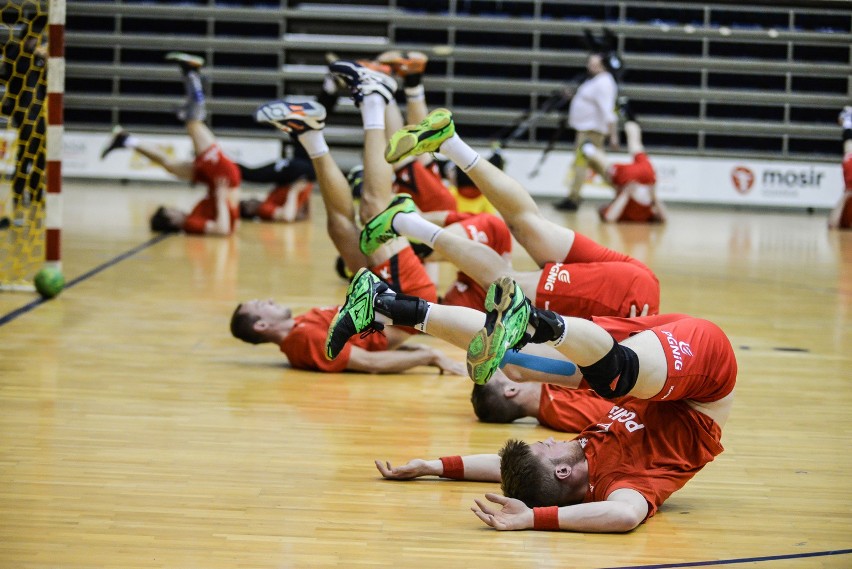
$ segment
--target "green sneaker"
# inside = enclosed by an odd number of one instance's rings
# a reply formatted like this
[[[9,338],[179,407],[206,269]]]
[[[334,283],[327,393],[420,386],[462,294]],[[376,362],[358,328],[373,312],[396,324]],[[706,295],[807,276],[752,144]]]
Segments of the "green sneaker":
[[[326,357],[332,361],[343,349],[348,340],[356,334],[365,332],[370,333],[381,330],[384,325],[374,322],[374,309],[373,302],[376,295],[388,289],[388,285],[383,282],[366,268],[361,268],[352,280],[347,291],[346,301],[330,325],[326,341]]]
[[[503,276],[490,285],[485,302],[487,314],[484,328],[478,331],[468,346],[467,361],[468,374],[475,383],[482,385],[487,383],[501,362],[507,350],[512,348],[519,349],[526,344],[526,332],[531,313],[530,304],[521,290],[509,276]]]
[[[412,198],[409,194],[402,193],[396,195],[385,209],[367,222],[361,232],[359,244],[360,250],[366,255],[371,255],[383,244],[400,235],[392,228],[392,222],[395,216],[400,213],[415,213],[417,210]]]
[[[385,156],[387,162],[394,163],[406,157],[437,151],[443,142],[453,136],[455,130],[451,111],[443,108],[439,108],[430,113],[423,121],[416,125],[409,125],[399,130],[392,135],[386,147]]]

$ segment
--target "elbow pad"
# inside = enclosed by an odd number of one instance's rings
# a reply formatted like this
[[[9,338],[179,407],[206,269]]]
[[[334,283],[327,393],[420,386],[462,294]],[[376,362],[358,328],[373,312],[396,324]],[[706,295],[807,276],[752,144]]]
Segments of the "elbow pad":
[[[636,384],[639,368],[638,355],[631,349],[614,342],[612,349],[600,360],[589,366],[578,366],[585,379],[596,393],[605,398],[610,399],[624,396],[629,393]],[[614,389],[612,383],[615,382]]]

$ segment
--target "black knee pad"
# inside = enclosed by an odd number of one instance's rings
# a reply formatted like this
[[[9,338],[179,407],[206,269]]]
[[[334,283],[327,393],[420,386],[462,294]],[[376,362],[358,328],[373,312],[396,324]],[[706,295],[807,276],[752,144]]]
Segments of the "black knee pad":
[[[631,349],[614,342],[612,349],[600,360],[589,366],[578,366],[585,379],[596,393],[607,399],[617,398],[628,394],[636,384],[639,368],[638,355]],[[610,385],[618,378],[614,389]]]

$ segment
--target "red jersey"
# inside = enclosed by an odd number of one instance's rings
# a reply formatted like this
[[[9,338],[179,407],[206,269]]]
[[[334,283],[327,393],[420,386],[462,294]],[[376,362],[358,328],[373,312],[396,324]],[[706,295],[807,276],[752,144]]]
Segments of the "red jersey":
[[[415,160],[396,171],[396,176],[393,188],[394,193],[406,193],[411,195],[414,202],[418,209],[423,212],[436,211],[456,211],[456,199],[444,184],[440,176],[417,160]]]
[[[668,363],[667,381],[660,393],[648,400],[627,398],[616,401],[604,418],[586,428],[578,437],[587,458],[589,470],[589,487],[584,501],[604,501],[615,489],[630,488],[642,493],[649,505],[648,517],[654,514],[663,501],[687,482],[707,463],[723,451],[720,427],[709,417],[691,408],[685,399],[707,402],[719,400],[733,390],[736,381],[737,367],[733,349],[726,335],[714,324],[705,320],[674,314],[632,319],[596,319],[600,326],[612,328],[618,336],[651,330],[662,344]]]
[[[571,388],[549,384],[542,384],[542,389],[539,407],[538,420],[542,425],[558,431],[569,432],[579,432],[602,418],[612,408],[613,403],[599,396],[591,389]]]
[[[201,182],[207,185],[208,191],[207,196],[195,206],[185,221],[183,229],[188,233],[201,234],[205,233],[206,222],[217,220],[217,207],[215,197],[215,188],[219,185],[225,184],[231,191],[239,188],[241,183],[241,174],[239,168],[229,159],[222,152],[218,144],[214,144],[197,156],[194,162],[193,183]],[[239,219],[239,208],[237,203],[229,203],[230,228],[232,233],[235,229]]]
[[[295,324],[291,332],[280,344],[280,349],[287,357],[292,367],[296,369],[329,372],[333,373],[345,370],[350,358],[352,345],[370,351],[381,351],[389,349],[386,336],[381,333],[374,333],[362,338],[358,335],[354,336],[346,343],[338,356],[333,360],[327,360],[325,346],[329,327],[340,306],[328,307],[314,308],[305,313],[294,318]]]
[[[422,263],[409,245],[386,261],[374,266],[370,267],[370,271],[386,282],[397,292],[419,297],[431,302],[437,302],[437,293],[435,285],[429,277]]]
[[[274,220],[274,214],[276,210],[286,204],[292,188],[291,185],[277,186],[269,193],[264,201],[259,207],[257,214],[262,219],[270,221]],[[305,219],[309,214],[310,199],[313,188],[313,183],[308,182],[302,186],[296,199],[296,220]]]
[[[587,237],[575,232],[574,242],[564,261],[560,263],[548,263],[544,265],[536,290],[535,305],[540,308],[554,311],[560,314],[583,318],[595,316],[629,316],[631,306],[636,306],[639,312],[646,303],[651,315],[659,313],[659,281],[652,271],[640,261],[602,246]]]
[[[453,212],[446,217],[446,226],[456,222],[462,225],[468,238],[474,241],[485,244],[502,256],[510,254],[512,249],[512,237],[507,226],[502,218],[489,214],[468,214]],[[467,275],[460,271],[456,274],[456,279],[442,299],[442,304],[467,307],[479,310],[483,310],[486,292],[483,288]]]
[[[659,222],[663,220],[655,211],[651,205],[639,202],[631,196],[628,200],[621,214],[616,220],[618,222]],[[598,211],[601,220],[605,220],[607,213],[612,203],[600,207]]]
[[[215,221],[218,216],[218,207],[215,199],[210,197],[206,197],[195,205],[193,209],[184,221],[183,229],[186,233],[193,234],[204,234],[206,231],[206,225],[208,221]],[[239,206],[229,203],[230,232],[233,233],[237,225],[239,218]]]
[[[620,163],[614,164],[609,167],[610,176],[613,184],[617,189],[621,189],[629,183],[636,183],[650,186],[656,184],[656,178],[654,169],[648,158],[646,153],[642,152],[635,155],[632,163]]]
[[[684,401],[674,401],[664,404],[646,400],[631,399],[619,405],[611,405],[610,411],[595,424],[588,426],[577,438],[583,448],[588,463],[589,483],[584,502],[605,501],[613,491],[624,488],[636,490],[644,496],[649,506],[647,518],[655,514],[658,508],[672,493],[681,488],[704,466],[724,450],[720,442],[721,429],[711,418],[693,409]]]

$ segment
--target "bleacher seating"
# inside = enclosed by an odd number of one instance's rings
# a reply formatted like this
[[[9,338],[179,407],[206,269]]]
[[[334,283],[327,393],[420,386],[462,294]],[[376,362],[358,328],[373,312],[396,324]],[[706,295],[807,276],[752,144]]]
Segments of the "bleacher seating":
[[[431,55],[425,85],[430,106],[451,106],[468,139],[487,142],[500,128],[536,106],[584,68],[583,30],[608,28],[616,34],[627,70],[620,87],[642,119],[646,145],[654,151],[712,156],[751,155],[756,157],[835,160],[839,152],[836,112],[852,100],[852,13],[847,2],[832,0],[760,3],[718,1],[705,3],[634,0],[606,1],[486,0],[368,0],[355,3],[287,0],[244,1],[188,0],[179,1],[74,1],[67,4],[65,124],[71,130],[106,130],[115,122],[141,132],[175,132],[179,126],[172,114],[182,98],[182,87],[174,67],[163,62],[164,53],[178,49],[202,55],[209,59],[210,123],[219,135],[269,137],[268,128],[253,124],[250,111],[266,100],[288,94],[315,95],[325,72],[325,53],[331,51],[344,58],[370,57],[386,49],[420,49]],[[361,139],[358,116],[352,104],[342,104],[328,134],[332,144],[357,146]],[[545,146],[560,120],[553,112],[537,123],[517,145],[527,147]],[[574,136],[566,132],[559,144],[569,147]]]

